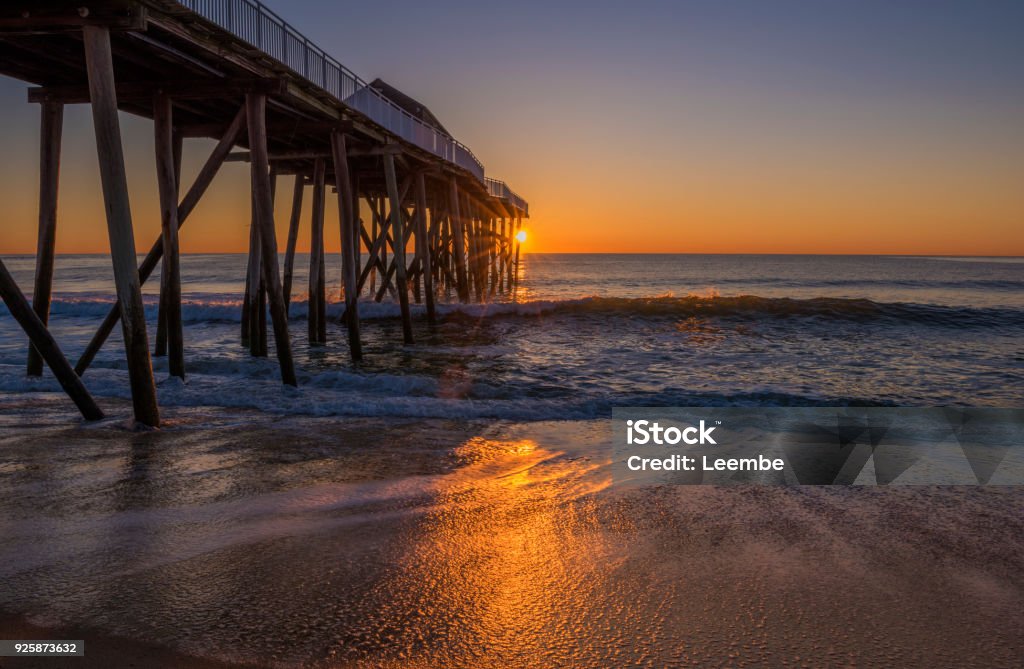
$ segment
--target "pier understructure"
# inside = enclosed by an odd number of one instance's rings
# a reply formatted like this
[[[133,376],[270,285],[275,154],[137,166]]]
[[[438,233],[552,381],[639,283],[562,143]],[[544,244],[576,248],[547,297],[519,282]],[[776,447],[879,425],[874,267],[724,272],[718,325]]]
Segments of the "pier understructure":
[[[300,220],[310,220],[308,338],[312,345],[327,345],[325,234],[339,234],[346,345],[354,361],[362,358],[359,300],[391,298],[400,304],[404,344],[414,344],[410,302],[424,304],[426,320],[434,324],[438,300],[485,301],[514,290],[518,276],[518,235],[529,204],[502,181],[485,176],[483,165],[426,107],[380,79],[366,83],[255,0],[33,0],[13,1],[0,6],[0,73],[29,83],[28,101],[39,105],[41,115],[39,233],[31,304],[0,260],[0,294],[30,339],[26,373],[41,376],[45,362],[87,419],[103,416],[81,379],[115,327],[121,326],[136,420],[153,427],[160,419],[151,355],[167,356],[170,375],[186,378],[186,344],[182,321],[179,235],[204,233],[183,227],[225,162],[247,162],[251,176],[251,220],[240,341],[255,356],[267,356],[269,328],[284,384],[297,385],[288,312],[293,281]],[[52,288],[64,106],[71,104],[91,105],[117,296],[88,346],[73,367],[47,328]],[[152,119],[162,232],[138,265],[123,147],[119,111]],[[210,138],[216,142],[193,183],[180,183],[182,156],[186,138]],[[146,281],[160,281],[158,320],[153,338],[147,331],[141,288]],[[286,239],[277,239],[274,217],[275,201],[283,196],[292,199]],[[338,226],[324,226],[326,197],[337,197]]]

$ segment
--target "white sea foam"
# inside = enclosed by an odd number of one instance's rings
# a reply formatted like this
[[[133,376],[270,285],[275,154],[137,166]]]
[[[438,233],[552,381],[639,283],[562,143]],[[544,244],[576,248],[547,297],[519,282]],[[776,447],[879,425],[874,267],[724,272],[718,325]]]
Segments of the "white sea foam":
[[[1019,277],[1005,264],[950,263],[937,278],[935,260],[633,256],[539,257],[531,260],[517,302],[497,301],[487,304],[439,303],[440,327],[427,327],[424,305],[412,304],[416,346],[402,346],[399,304],[363,298],[359,304],[365,357],[358,366],[350,362],[336,287],[329,292],[327,347],[308,346],[304,334],[309,303],[299,294],[290,302],[291,336],[301,388],[282,389],[271,336],[269,358],[251,358],[239,342],[241,257],[189,256],[191,280],[183,284],[187,383],[160,381],[160,401],[167,405],[241,407],[286,414],[422,416],[453,418],[498,417],[527,420],[603,416],[615,405],[835,404],[851,403],[1020,405],[1023,380],[1016,361],[1024,325]],[[108,259],[60,257],[50,322],[55,338],[73,362],[80,355],[111,306]],[[5,308],[0,307],[0,392],[58,392],[52,379],[25,379],[26,338]],[[120,328],[116,328],[84,379],[98,398],[129,396]],[[151,338],[157,317],[156,282],[149,282],[145,302]],[[22,286],[31,286],[32,259],[21,259],[10,264]],[[157,377],[166,380],[166,359],[153,358]],[[296,289],[305,285],[303,276],[295,276]]]

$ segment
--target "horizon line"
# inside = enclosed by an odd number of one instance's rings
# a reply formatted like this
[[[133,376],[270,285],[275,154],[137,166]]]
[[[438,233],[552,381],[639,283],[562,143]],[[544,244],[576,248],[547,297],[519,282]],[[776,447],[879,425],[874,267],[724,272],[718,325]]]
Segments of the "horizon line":
[[[624,251],[620,252],[608,251],[597,252],[583,251],[524,251],[523,255],[664,255],[709,256],[778,256],[893,257],[942,258],[1024,258],[1024,254],[980,254],[974,253],[964,254],[942,253],[849,253],[827,252],[818,253],[810,252],[670,252],[648,251]],[[181,256],[224,255],[248,255],[248,251],[204,251],[200,252],[180,252]],[[108,251],[93,251],[91,252],[57,252],[55,256],[110,256]],[[35,257],[37,253],[29,252],[0,252],[0,256],[8,256]],[[339,255],[341,251],[330,251],[326,255]],[[145,255],[146,251],[137,251],[136,255]],[[308,251],[296,251],[297,254],[308,254]],[[360,250],[360,254],[364,255],[368,252]],[[283,255],[284,251],[279,251],[279,255]]]

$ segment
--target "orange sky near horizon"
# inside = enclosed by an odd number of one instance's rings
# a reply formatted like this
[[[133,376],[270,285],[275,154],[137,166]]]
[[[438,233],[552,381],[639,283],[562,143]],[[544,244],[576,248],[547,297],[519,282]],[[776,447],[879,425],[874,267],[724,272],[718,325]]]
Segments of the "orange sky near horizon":
[[[1024,4],[954,2],[940,11],[924,0],[896,3],[874,0],[853,3],[759,2],[710,0],[564,3],[523,0],[514,12],[478,3],[326,3],[319,0],[265,0],[295,27],[368,81],[378,76],[424,104],[483,161],[487,175],[505,181],[531,204],[526,252],[782,253],[1024,256],[1024,40]],[[0,76],[0,254],[36,252],[39,109],[26,101],[26,83]],[[57,237],[58,253],[107,252],[108,246],[89,106],[73,104],[66,109]],[[247,164],[226,164],[180,234],[183,252],[243,252],[248,244],[249,205]],[[147,251],[160,231],[151,122],[143,119],[121,115],[137,249]],[[187,140],[182,182],[189,183],[212,148],[212,141]],[[276,212],[279,246],[283,248],[292,187],[284,177]],[[327,249],[338,251],[337,199],[327,197]],[[307,194],[298,250],[309,247],[309,198]],[[389,40],[365,26],[391,23]],[[459,40],[437,40],[438,33],[457,30]],[[405,12],[411,20],[393,23],[395,11]]]
[[[1014,146],[960,146],[955,160],[941,160],[945,142],[923,133],[833,156],[810,141],[802,146],[772,146],[773,138],[765,137],[763,146],[747,146],[749,159],[741,159],[734,148],[688,147],[702,159],[687,160],[687,147],[638,135],[635,150],[614,154],[595,146],[590,155],[559,155],[557,132],[548,139],[555,158],[534,161],[510,148],[484,139],[482,154],[507,167],[502,174],[529,202],[534,216],[523,224],[530,234],[524,252],[822,253],[831,254],[1024,255],[1024,197],[1020,196],[1021,155]],[[58,213],[58,253],[107,253],[108,243],[87,107],[68,108]],[[249,215],[247,165],[228,163],[182,230],[181,243],[185,253],[242,252],[247,248]],[[21,113],[22,141],[6,153],[2,168],[5,228],[0,240],[0,253],[34,253],[36,248],[38,119]],[[137,248],[144,253],[160,233],[149,121],[122,115]],[[208,141],[187,141],[182,180],[188,185],[213,145]],[[282,177],[276,220],[280,247],[284,246],[292,177]],[[327,251],[338,251],[336,200],[327,197]],[[308,250],[308,191],[298,250]],[[571,138],[560,140],[578,148]]]
[[[1024,255],[1024,132],[1019,132],[1024,106],[1013,100],[983,105],[967,98],[938,102],[931,96],[910,94],[879,100],[844,91],[797,91],[785,96],[753,84],[728,87],[708,82],[648,93],[642,109],[631,103],[630,98],[590,99],[579,90],[566,94],[556,82],[537,81],[533,86],[548,105],[516,103],[509,108],[505,132],[493,132],[487,112],[461,108],[439,92],[434,110],[445,120],[453,116],[458,135],[484,161],[488,175],[504,179],[531,204],[526,252],[815,253],[827,254]],[[0,199],[4,204],[0,253],[35,253],[38,186],[38,108],[25,102],[25,83],[0,77],[0,101],[3,117]],[[108,247],[89,107],[75,104],[66,110],[57,243],[58,253],[106,252]],[[227,163],[181,232],[182,252],[243,252],[248,244],[249,205],[247,164]],[[137,248],[144,253],[160,234],[151,121],[121,114]],[[182,181],[189,184],[213,146],[210,140],[187,140]],[[282,177],[276,217],[279,245],[283,250],[291,192],[290,177]],[[336,199],[327,197],[327,250],[338,252]],[[298,250],[309,249],[309,194],[307,190]],[[430,99],[431,93],[414,89],[409,93]],[[594,96],[602,88],[597,81],[587,90]]]

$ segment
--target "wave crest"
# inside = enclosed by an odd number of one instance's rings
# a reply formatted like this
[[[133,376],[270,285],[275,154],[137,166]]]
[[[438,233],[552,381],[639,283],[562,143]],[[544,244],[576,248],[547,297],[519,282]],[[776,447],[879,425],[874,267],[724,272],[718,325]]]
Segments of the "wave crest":
[[[497,315],[539,316],[548,314],[585,315],[595,314],[605,317],[709,317],[738,319],[791,318],[810,318],[826,320],[906,322],[927,325],[962,327],[1024,325],[1024,312],[1015,309],[958,307],[909,303],[886,303],[863,299],[841,298],[774,298],[749,295],[731,296],[695,296],[678,297],[668,295],[648,298],[592,297],[561,301],[541,301],[516,304],[461,306],[455,308],[455,312],[478,316]]]
[[[867,299],[820,297],[812,298],[763,297],[752,295],[726,296],[711,293],[703,296],[693,295],[678,297],[668,294],[655,297],[635,298],[594,296],[565,300],[542,300],[514,303],[464,304],[440,304],[437,311],[447,319],[545,316],[623,318],[689,318],[693,317],[760,320],[768,318],[887,322],[950,327],[981,327],[1024,326],[1024,310],[995,307],[961,307],[911,303],[885,303]],[[186,299],[183,303],[183,320],[187,323],[216,322],[240,322],[241,302],[234,297],[212,296],[205,299]],[[54,299],[50,316],[59,317],[102,319],[111,307],[111,297],[88,297]],[[400,317],[399,305],[390,302],[380,303],[367,300],[360,302],[360,316],[364,319],[383,319]],[[309,312],[306,300],[292,300],[289,313],[293,319],[304,319]],[[328,305],[328,318],[339,319],[344,311],[344,303],[334,302]],[[146,318],[156,319],[157,304],[152,296],[146,296]],[[0,306],[0,318],[11,317],[5,307]],[[411,305],[415,315],[423,310],[422,305]]]

